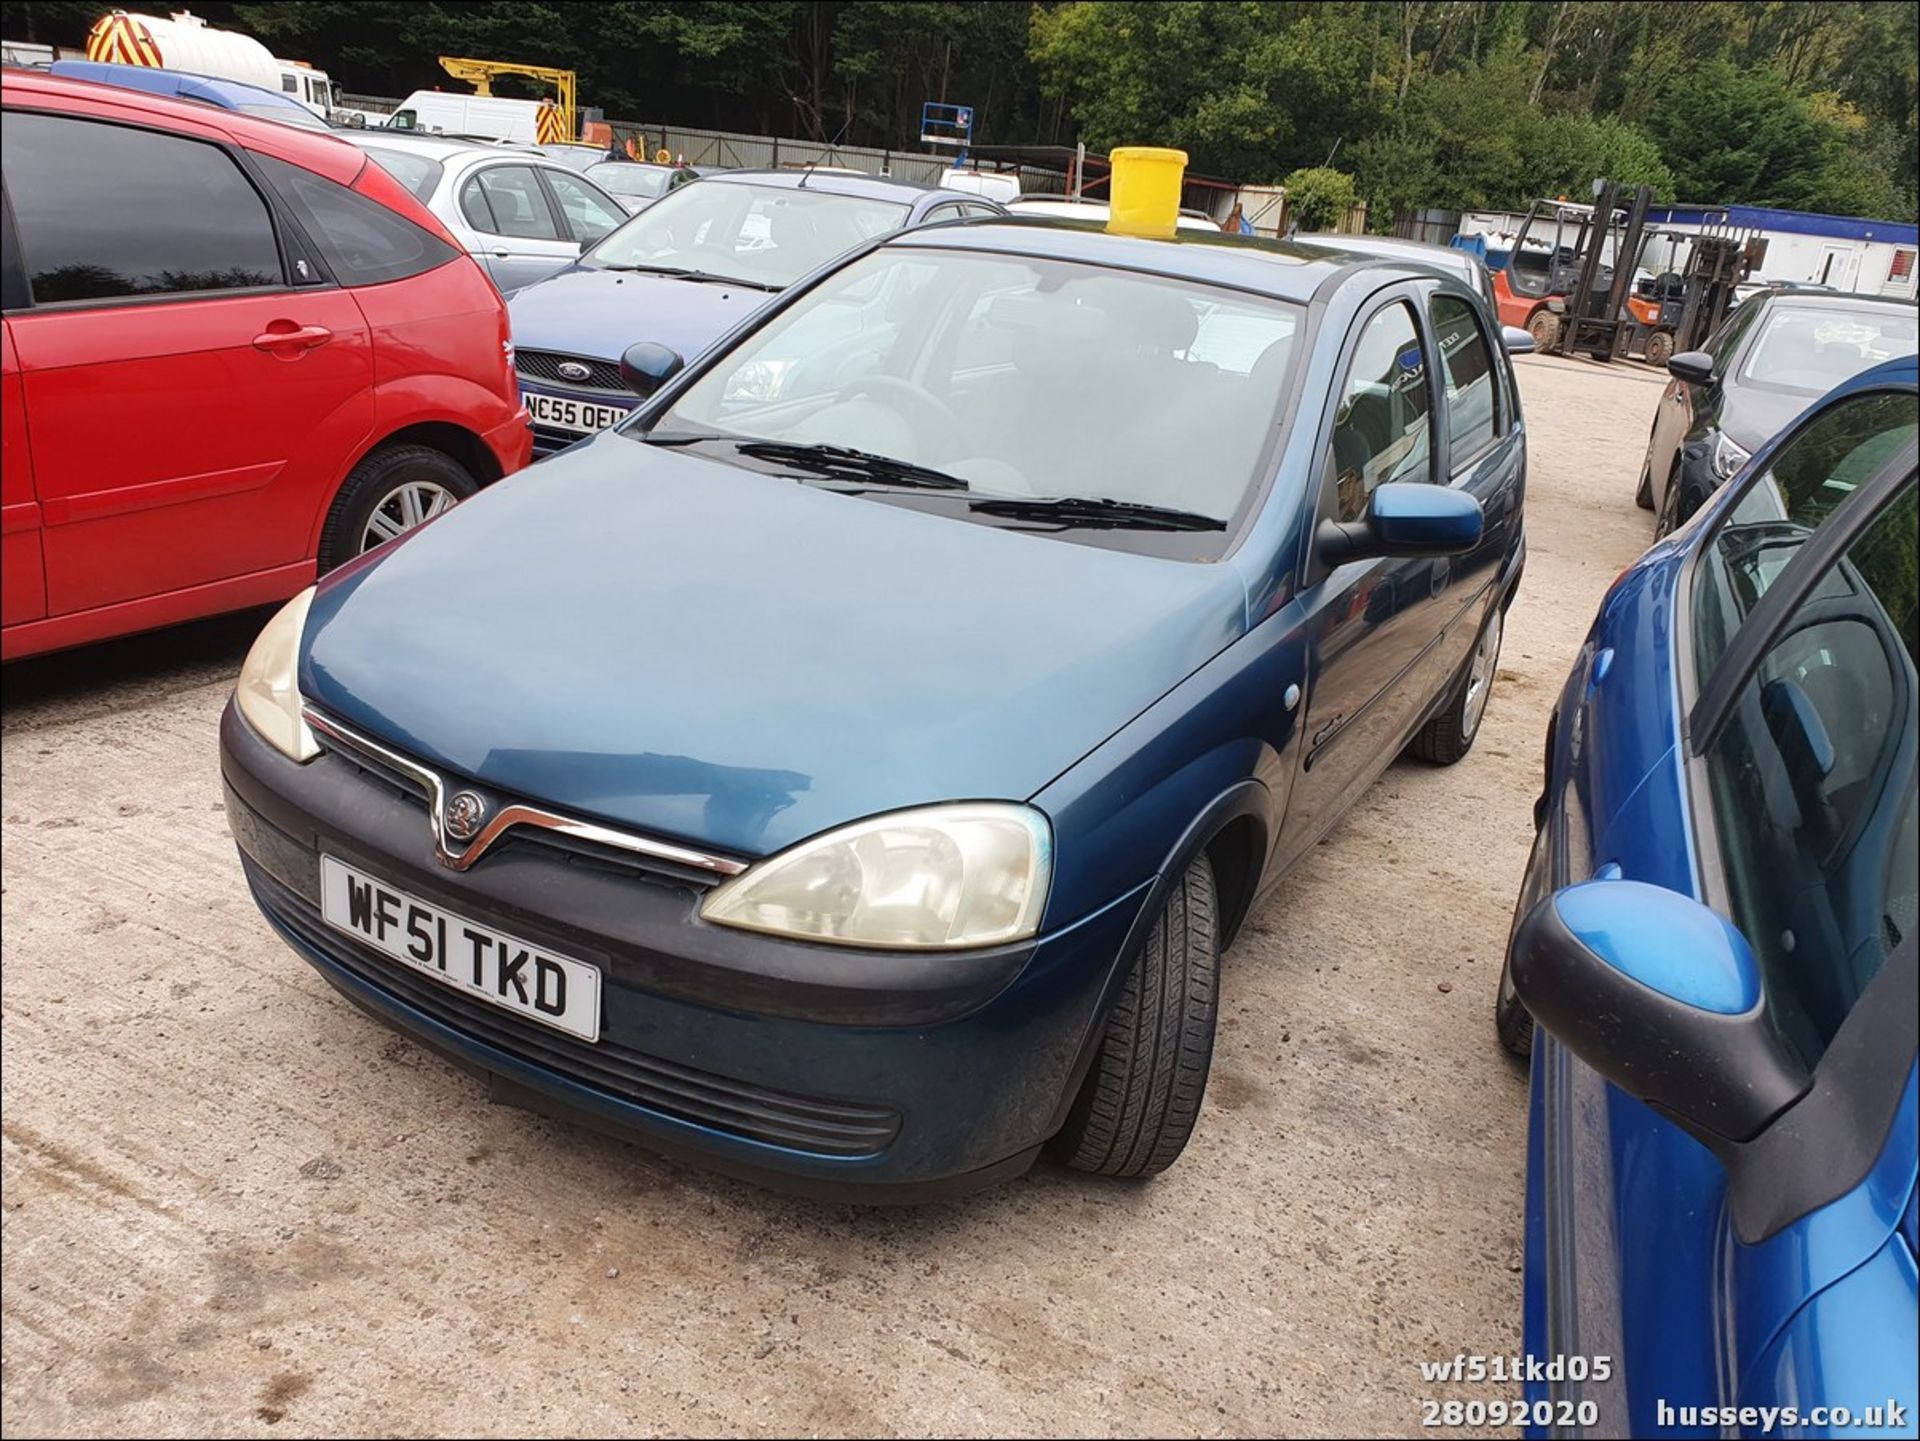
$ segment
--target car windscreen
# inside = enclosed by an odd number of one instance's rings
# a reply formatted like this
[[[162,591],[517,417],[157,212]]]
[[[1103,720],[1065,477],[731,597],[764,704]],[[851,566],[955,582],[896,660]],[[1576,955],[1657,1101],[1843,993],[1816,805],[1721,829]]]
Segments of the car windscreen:
[[[909,216],[907,204],[809,189],[729,183],[687,185],[674,190],[594,247],[582,260],[589,267],[683,270],[780,289],[822,264],[872,238],[901,227]]]
[[[1740,383],[1817,396],[1882,361],[1916,353],[1916,310],[1912,307],[1877,306],[1846,309],[1777,303],[1765,318],[1751,344],[1739,374]]]
[[[595,166],[587,172],[589,178],[610,194],[634,198],[654,198],[662,195],[673,172],[666,168],[623,163]]]
[[[912,246],[882,248],[844,267],[750,336],[693,383],[655,423],[654,433],[702,431],[793,445],[841,447],[937,471],[967,484],[948,493],[972,519],[982,498],[1079,499],[1168,508],[1208,519],[1209,555],[1225,550],[1225,532],[1255,492],[1292,372],[1303,316],[1298,306],[1190,281],[1049,259]],[[1021,524],[1017,509],[996,503],[990,508]]]
[[[427,201],[434,193],[443,172],[443,166],[437,161],[425,156],[396,149],[368,146],[365,152],[420,200]]]

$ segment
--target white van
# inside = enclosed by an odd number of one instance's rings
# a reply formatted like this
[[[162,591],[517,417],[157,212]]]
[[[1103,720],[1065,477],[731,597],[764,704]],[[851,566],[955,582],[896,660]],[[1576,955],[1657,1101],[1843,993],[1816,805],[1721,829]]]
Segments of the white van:
[[[407,97],[385,123],[389,129],[455,136],[474,136],[532,144],[537,141],[538,101],[435,91],[416,91]]]

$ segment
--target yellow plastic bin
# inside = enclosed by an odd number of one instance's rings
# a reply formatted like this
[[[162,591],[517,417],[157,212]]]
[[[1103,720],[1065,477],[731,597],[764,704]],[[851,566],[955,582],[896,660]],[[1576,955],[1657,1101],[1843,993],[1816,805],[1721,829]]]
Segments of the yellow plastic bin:
[[[1120,147],[1111,151],[1111,201],[1108,232],[1155,238],[1171,238],[1175,233],[1187,153],[1181,150],[1155,147]]]

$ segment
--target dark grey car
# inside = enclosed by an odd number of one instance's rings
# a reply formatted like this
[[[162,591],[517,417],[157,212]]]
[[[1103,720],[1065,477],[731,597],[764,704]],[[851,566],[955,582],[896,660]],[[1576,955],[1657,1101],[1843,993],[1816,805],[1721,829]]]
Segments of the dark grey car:
[[[1700,350],[1674,355],[1667,364],[1672,377],[1657,404],[1636,496],[1638,505],[1657,512],[1656,535],[1664,535],[1690,518],[1719,486],[1739,472],[1751,454],[1834,386],[1886,360],[1916,353],[1917,309],[1913,302],[1882,297],[1797,290],[1766,290],[1738,305]]]

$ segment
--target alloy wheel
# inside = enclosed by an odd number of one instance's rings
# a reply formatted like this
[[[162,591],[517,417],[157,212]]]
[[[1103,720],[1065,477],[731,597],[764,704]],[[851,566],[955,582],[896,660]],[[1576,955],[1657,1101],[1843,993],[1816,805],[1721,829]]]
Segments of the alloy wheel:
[[[1476,734],[1487,704],[1496,671],[1504,623],[1504,613],[1497,608],[1481,633],[1470,663],[1467,692],[1464,700],[1461,732],[1466,738]]]
[[[458,499],[450,491],[433,482],[417,481],[398,485],[374,506],[362,536],[359,549],[363,552],[397,537],[450,508]]]

